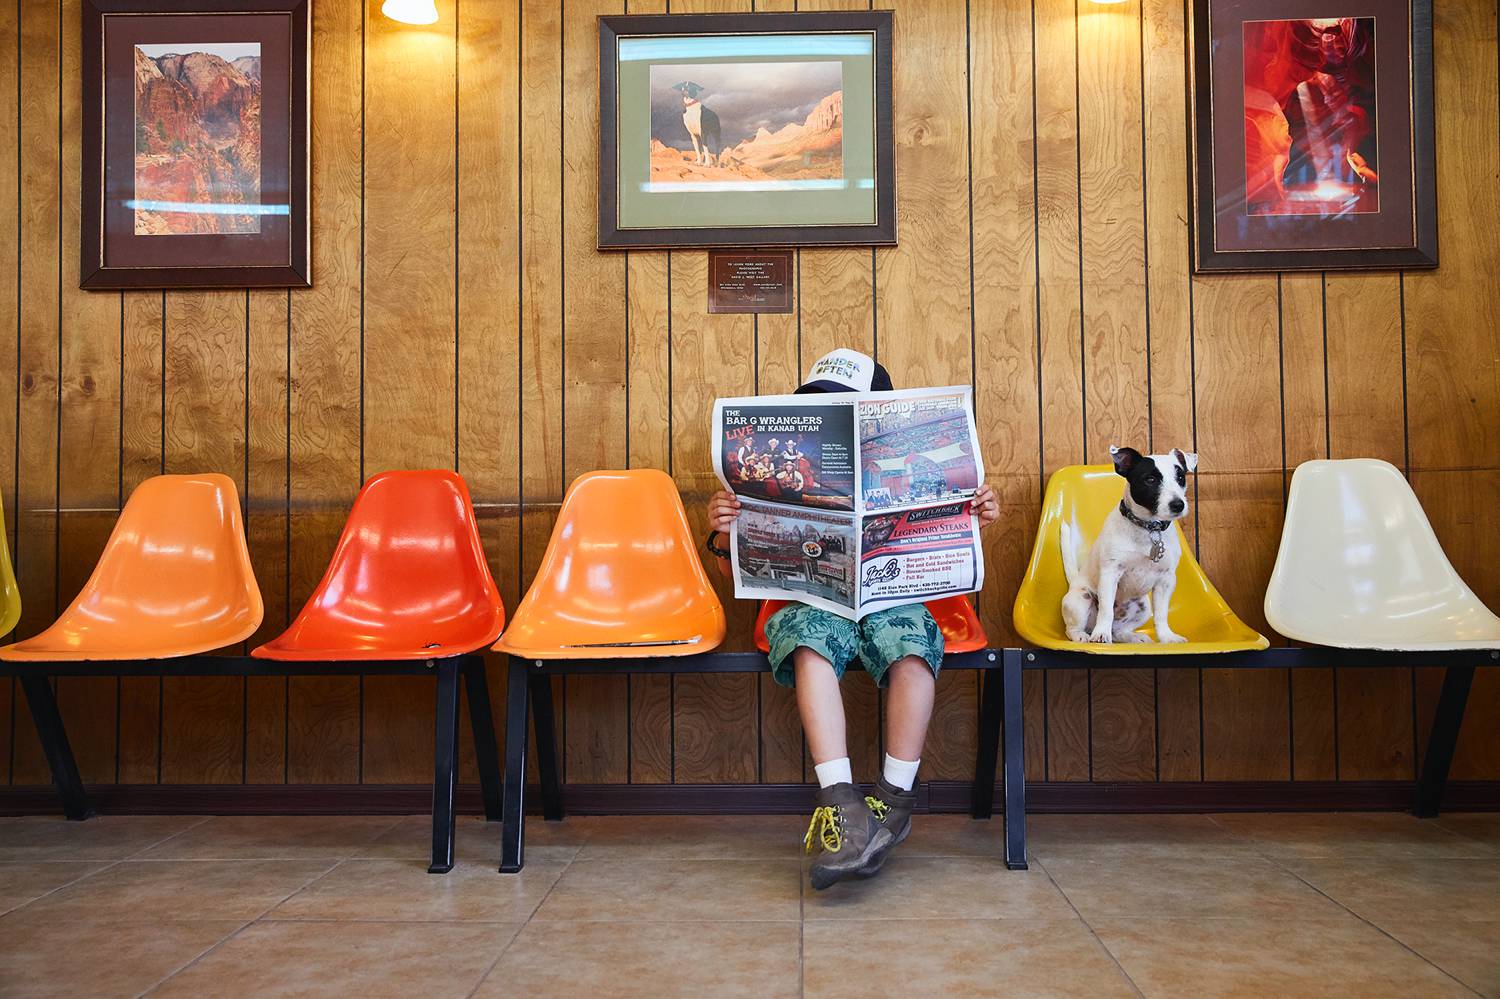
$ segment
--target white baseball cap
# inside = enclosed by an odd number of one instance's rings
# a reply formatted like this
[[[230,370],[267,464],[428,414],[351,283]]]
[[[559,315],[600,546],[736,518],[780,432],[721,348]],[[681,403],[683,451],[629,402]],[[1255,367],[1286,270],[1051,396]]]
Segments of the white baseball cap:
[[[890,391],[893,387],[890,377],[885,368],[868,355],[846,348],[838,348],[824,355],[813,364],[797,394],[836,392]]]

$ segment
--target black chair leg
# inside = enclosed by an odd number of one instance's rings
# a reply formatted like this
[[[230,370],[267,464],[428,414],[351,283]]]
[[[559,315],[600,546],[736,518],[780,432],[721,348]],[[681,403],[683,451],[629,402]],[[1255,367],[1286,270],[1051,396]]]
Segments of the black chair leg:
[[[986,819],[992,818],[1003,705],[1003,685],[991,670],[981,672],[981,711],[979,724],[978,743],[974,781],[971,793],[971,818]]]
[[[437,662],[438,676],[435,719],[435,754],[432,817],[432,853],[428,873],[438,874],[449,873],[454,864],[456,778],[457,774],[458,678],[460,666],[457,657]]]
[[[564,816],[564,812],[560,785],[551,678],[539,672],[530,674],[530,688],[535,716],[536,739],[544,818],[549,821],[560,821]]]
[[[501,820],[501,774],[494,726],[494,722],[484,661],[480,655],[464,656],[463,667],[471,727],[479,773],[486,822],[496,822]]]
[[[503,789],[501,873],[517,873],[522,869],[524,861],[524,805],[529,697],[527,668],[523,660],[511,656],[508,661],[508,675],[506,705],[505,770]]]
[[[1446,671],[1430,734],[1417,789],[1414,813],[1419,817],[1430,818],[1439,814],[1446,785],[1475,671],[1474,667],[1448,667]]]
[[[65,817],[73,821],[84,821],[95,814],[85,791],[62,721],[51,685],[45,676],[20,676],[20,681],[29,705],[33,720],[56,786],[61,798]]]
[[[1021,650],[1009,649],[1002,652],[1004,775],[1005,809],[1004,813],[1005,855],[1006,866],[1012,870],[1026,870],[1026,829],[1022,684],[1023,668]]]

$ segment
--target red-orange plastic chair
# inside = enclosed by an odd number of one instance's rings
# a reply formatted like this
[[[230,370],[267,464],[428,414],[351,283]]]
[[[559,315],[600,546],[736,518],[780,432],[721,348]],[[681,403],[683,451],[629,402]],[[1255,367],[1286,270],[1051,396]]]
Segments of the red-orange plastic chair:
[[[285,661],[424,660],[456,656],[480,650],[495,641],[505,625],[505,609],[488,568],[467,486],[457,474],[443,470],[388,472],[372,477],[358,495],[323,579],[287,631],[253,651],[255,657]]]
[[[937,622],[944,636],[945,654],[955,654],[978,651],[987,647],[988,639],[970,599],[962,594],[930,601],[924,604]],[[769,645],[765,632],[765,626],[770,617],[786,605],[787,601],[771,600],[762,602],[754,629],[755,646],[763,653],[769,653]]]
[[[505,625],[505,610],[487,564],[468,489],[461,476],[446,470],[384,472],[371,478],[357,497],[323,579],[287,631],[251,652],[257,658],[296,662],[380,662],[433,661],[437,667],[432,855],[429,873],[447,873],[454,863],[459,675],[465,682],[487,820],[500,820],[500,771],[485,670],[477,652],[494,641]]]
[[[35,636],[0,649],[0,661],[43,662],[146,660],[197,655],[245,641],[260,626],[264,610],[246,546],[236,486],[226,475],[162,475],[145,480],[129,497],[94,571],[78,596],[51,627]]]

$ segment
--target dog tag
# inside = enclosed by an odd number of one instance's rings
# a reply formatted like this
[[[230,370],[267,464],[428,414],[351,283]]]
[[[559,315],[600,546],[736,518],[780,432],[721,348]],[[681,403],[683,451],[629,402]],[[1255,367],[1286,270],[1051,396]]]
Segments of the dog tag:
[[[1165,552],[1165,547],[1160,532],[1150,532],[1151,547],[1149,555],[1150,559],[1153,563],[1159,562],[1164,558]]]

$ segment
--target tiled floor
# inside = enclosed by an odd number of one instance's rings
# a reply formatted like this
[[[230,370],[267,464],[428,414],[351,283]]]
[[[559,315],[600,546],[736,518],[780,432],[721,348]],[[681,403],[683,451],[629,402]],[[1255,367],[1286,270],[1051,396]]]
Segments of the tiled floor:
[[[521,876],[497,875],[498,828],[469,819],[459,831],[459,865],[448,877],[425,874],[427,817],[108,817],[77,825],[52,819],[0,819],[0,996],[70,995],[647,996],[945,995],[960,996],[1500,996],[1500,815],[1460,815],[1427,823],[1392,813],[1340,815],[1032,816],[1030,872],[1007,872],[998,860],[1000,826],[955,816],[924,816],[879,877],[814,894],[805,887],[800,818],[582,818],[529,826],[528,865]]]

